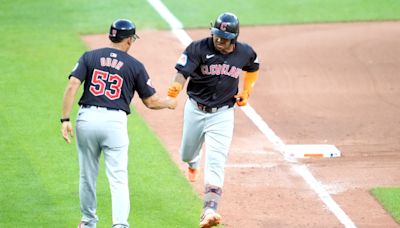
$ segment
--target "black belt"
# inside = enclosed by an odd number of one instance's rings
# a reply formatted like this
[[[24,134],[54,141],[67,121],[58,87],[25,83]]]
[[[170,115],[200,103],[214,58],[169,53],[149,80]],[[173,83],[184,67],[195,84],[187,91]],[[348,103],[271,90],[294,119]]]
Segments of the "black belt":
[[[209,113],[214,113],[218,111],[219,109],[224,108],[230,108],[234,106],[227,105],[220,107],[209,107],[205,105],[201,104],[197,102],[196,102],[198,109],[204,112]]]
[[[93,107],[100,108],[104,108],[108,110],[116,111],[120,111],[120,109],[113,108],[105,107],[94,105],[88,105],[84,104],[83,106],[82,104],[82,108],[89,108]]]

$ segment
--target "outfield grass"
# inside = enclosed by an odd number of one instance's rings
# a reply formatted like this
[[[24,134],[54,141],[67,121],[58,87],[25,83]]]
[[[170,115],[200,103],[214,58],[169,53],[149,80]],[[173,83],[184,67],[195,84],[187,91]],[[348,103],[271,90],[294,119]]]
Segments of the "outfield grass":
[[[374,188],[370,191],[384,207],[392,216],[400,225],[400,187],[390,187],[392,188],[386,187],[377,187],[379,188]]]
[[[167,25],[145,0],[123,1],[88,0],[84,1],[72,0],[2,0],[0,15],[0,42],[2,46],[0,54],[0,68],[2,72],[0,79],[0,124],[0,171],[2,175],[0,182],[0,227],[74,227],[80,218],[78,195],[78,166],[75,144],[67,145],[60,136],[59,122],[63,92],[67,80],[67,76],[82,52],[87,49],[80,39],[80,34],[107,33],[109,24],[117,18],[128,18],[134,20],[139,30],[150,28],[167,29]],[[132,214],[129,222],[136,227],[196,227],[202,202],[171,160],[163,147],[141,118],[134,112],[129,118],[130,149],[129,156],[129,181],[132,198]],[[222,11],[231,11],[237,13],[243,25],[262,24],[273,24],[357,20],[386,20],[399,19],[399,1],[360,1],[300,1],[273,1],[259,0],[187,1],[169,0],[165,3],[187,27],[207,27],[212,19]],[[107,227],[111,224],[110,211],[110,197],[103,164],[100,170],[98,189],[98,212],[101,220],[98,227]]]
[[[381,20],[396,20],[400,19],[400,2],[397,0],[387,0],[383,1],[375,0],[286,0],[279,1],[275,0],[249,0],[245,1],[235,0],[223,0],[215,1],[193,0],[189,1],[171,0],[164,0],[165,3],[183,23],[187,27],[207,27],[213,19],[223,11],[229,11],[235,13],[239,18],[242,25],[286,24],[301,23],[330,22],[360,21]]]

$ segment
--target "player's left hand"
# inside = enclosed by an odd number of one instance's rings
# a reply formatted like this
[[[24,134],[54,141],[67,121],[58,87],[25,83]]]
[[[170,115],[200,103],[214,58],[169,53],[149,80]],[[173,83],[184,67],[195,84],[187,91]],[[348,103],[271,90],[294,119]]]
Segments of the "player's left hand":
[[[70,121],[67,121],[62,123],[61,132],[63,137],[65,141],[69,144],[71,143],[71,141],[69,137],[69,134],[72,138],[74,136],[72,128],[72,125]]]
[[[248,101],[249,95],[248,91],[244,90],[245,91],[240,92],[236,95],[234,96],[236,99],[236,104],[239,106],[244,106],[246,105]]]

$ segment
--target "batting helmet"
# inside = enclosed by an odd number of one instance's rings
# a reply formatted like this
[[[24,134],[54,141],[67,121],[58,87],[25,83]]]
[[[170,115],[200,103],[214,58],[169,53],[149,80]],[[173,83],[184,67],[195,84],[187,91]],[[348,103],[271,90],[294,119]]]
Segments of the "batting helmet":
[[[236,15],[232,14],[234,13],[225,12],[225,13],[220,14],[215,21],[213,27],[212,25],[211,32],[212,34],[222,38],[236,41],[237,38],[239,34],[239,21]]]
[[[115,21],[114,21],[110,27],[109,36],[109,38],[112,42],[117,43],[121,41],[125,38],[131,37],[138,38],[140,37],[136,34],[136,27],[134,23],[129,20],[125,19],[119,19]]]

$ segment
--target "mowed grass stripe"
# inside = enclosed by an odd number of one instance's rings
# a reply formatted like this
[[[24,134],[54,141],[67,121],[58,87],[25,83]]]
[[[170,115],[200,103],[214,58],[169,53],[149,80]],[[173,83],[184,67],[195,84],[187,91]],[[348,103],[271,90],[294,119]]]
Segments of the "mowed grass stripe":
[[[0,66],[4,70],[0,82],[2,109],[0,116],[2,123],[0,130],[0,157],[2,174],[0,204],[0,227],[73,227],[78,224],[80,217],[78,193],[78,166],[75,142],[68,146],[61,137],[59,120],[61,109],[61,101],[68,74],[79,57],[86,49],[80,38],[80,33],[106,33],[110,22],[119,17],[125,17],[133,19],[132,12],[147,8],[145,2],[141,1],[126,5],[114,6],[119,2],[75,1],[61,1],[51,2],[38,0],[33,2],[7,1],[3,5],[5,10],[0,16],[2,23],[0,30],[4,35],[1,39],[2,47]],[[131,200],[132,212],[129,222],[136,227],[193,227],[197,225],[201,206],[201,202],[197,194],[176,167],[163,147],[141,118],[136,117],[134,112],[129,118],[129,129],[131,144],[129,154],[129,184],[131,191]],[[98,213],[100,217],[99,227],[111,227],[111,203],[109,190],[102,157],[98,185]],[[139,21],[139,25],[150,24],[156,26],[165,22],[154,20],[157,16],[153,11],[145,12],[141,10],[142,17],[154,15],[152,19]],[[77,108],[75,104],[72,119],[75,119]],[[107,11],[99,17],[100,10]],[[43,13],[43,9],[50,12]]]
[[[294,1],[288,0],[284,1],[268,0],[259,0],[237,1],[226,0],[214,1],[193,0],[189,1],[171,0],[163,0],[164,3],[186,27],[208,27],[215,17],[224,11],[229,11],[235,13],[238,17],[242,26],[247,26],[273,24],[277,25],[282,24],[321,23],[360,21],[391,20],[400,20],[400,4],[398,0],[388,0],[384,1],[370,0],[340,0],[332,1],[310,0]]]

